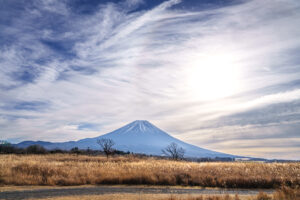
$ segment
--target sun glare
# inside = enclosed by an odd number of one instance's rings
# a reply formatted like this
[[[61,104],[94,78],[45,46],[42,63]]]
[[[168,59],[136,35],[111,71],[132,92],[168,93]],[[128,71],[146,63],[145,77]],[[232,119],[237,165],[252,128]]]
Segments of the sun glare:
[[[204,55],[199,57],[195,60],[191,62],[189,67],[187,71],[187,85],[188,89],[192,96],[198,100],[203,100],[205,101],[210,100],[214,100],[230,96],[234,94],[238,91],[241,86],[239,79],[240,73],[235,61],[233,55],[223,54],[216,55]]]

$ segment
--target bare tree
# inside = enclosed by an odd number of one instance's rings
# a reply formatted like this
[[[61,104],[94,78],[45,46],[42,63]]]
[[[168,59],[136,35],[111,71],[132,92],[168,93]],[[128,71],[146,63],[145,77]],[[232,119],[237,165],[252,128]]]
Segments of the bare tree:
[[[164,149],[162,149],[163,154],[167,156],[172,157],[172,159],[177,160],[182,159],[184,158],[185,150],[181,147],[180,147],[175,143],[173,142]]]
[[[113,140],[111,139],[102,138],[102,139],[97,140],[97,142],[101,147],[103,151],[107,157],[107,158],[114,153],[115,149],[113,149],[113,147],[115,144]]]

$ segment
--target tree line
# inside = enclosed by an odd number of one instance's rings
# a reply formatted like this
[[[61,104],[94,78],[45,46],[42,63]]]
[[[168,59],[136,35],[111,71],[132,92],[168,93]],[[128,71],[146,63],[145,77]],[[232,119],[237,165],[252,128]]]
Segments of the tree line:
[[[180,160],[184,159],[185,150],[181,147],[175,143],[171,143],[171,144],[166,147],[167,148],[162,149],[162,154],[175,160]],[[111,155],[113,155],[116,150],[114,148],[115,142],[111,139],[104,138],[97,140],[97,142],[100,146],[107,157],[107,158]]]
[[[97,144],[100,146],[100,150],[84,149],[80,149],[77,147],[75,147],[69,150],[53,149],[49,150],[40,145],[34,144],[36,145],[31,145],[25,148],[20,148],[16,146],[9,143],[4,143],[0,144],[0,154],[37,154],[66,153],[85,154],[89,155],[98,154],[105,154],[107,158],[115,154],[120,155],[130,154],[130,152],[126,152],[118,150],[114,148],[115,144],[115,142],[111,139],[104,138],[97,140]],[[166,147],[167,148],[162,149],[162,155],[169,157],[175,160],[180,160],[184,158],[184,156],[185,150],[177,145],[176,143],[171,143],[171,144]]]
[[[50,149],[52,150],[47,149],[40,145],[34,144],[36,145],[31,145],[25,148],[21,148],[11,144],[7,143],[5,144],[0,144],[0,154],[54,154],[58,153],[67,154],[74,154],[93,155],[98,155],[105,154],[103,151],[99,150],[93,150],[89,148],[85,149],[80,149],[77,147],[75,147],[69,150],[55,149]],[[119,155],[131,154],[129,153],[131,152],[127,152],[116,150],[115,149],[114,154]]]
[[[59,153],[66,154],[70,154],[93,155],[104,155],[108,158],[109,156],[118,155],[125,155],[132,154],[139,157],[167,157],[174,160],[185,160],[197,162],[213,162],[217,161],[226,162],[231,162],[236,159],[228,157],[221,158],[223,157],[209,158],[211,157],[195,158],[184,158],[185,150],[176,143],[172,143],[167,146],[161,150],[162,154],[160,156],[156,155],[148,155],[139,153],[135,153],[127,151],[128,152],[121,151],[114,148],[115,142],[110,139],[102,138],[97,141],[98,145],[100,146],[100,150],[94,150],[89,148],[85,149],[79,149],[77,146],[69,150],[55,149],[50,149],[52,150],[47,149],[42,146],[38,145],[32,145],[25,148],[20,148],[14,145],[7,142],[0,141],[0,154],[55,154]]]

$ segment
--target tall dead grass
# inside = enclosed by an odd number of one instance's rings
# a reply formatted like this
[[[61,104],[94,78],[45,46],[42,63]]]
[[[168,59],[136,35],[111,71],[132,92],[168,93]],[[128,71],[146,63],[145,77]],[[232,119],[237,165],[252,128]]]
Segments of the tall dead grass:
[[[138,184],[161,185],[183,185],[212,187],[235,188],[276,188],[281,186],[296,187],[300,185],[300,163],[202,163],[162,160],[151,158],[138,158],[131,156],[121,156],[108,159],[101,157],[81,155],[59,154],[49,155],[0,155],[0,184],[5,185],[73,185],[96,184]]]

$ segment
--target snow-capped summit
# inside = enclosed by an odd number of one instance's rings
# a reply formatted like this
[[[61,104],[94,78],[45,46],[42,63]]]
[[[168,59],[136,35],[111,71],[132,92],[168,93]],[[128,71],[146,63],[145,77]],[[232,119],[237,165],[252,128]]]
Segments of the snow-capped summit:
[[[83,149],[100,149],[100,147],[97,143],[97,140],[103,138],[112,139],[115,143],[114,149],[115,148],[119,150],[155,155],[162,155],[162,149],[166,148],[169,144],[174,143],[186,150],[185,157],[212,157],[210,158],[218,157],[236,157],[231,155],[208,150],[186,143],[169,135],[169,134],[158,128],[149,122],[145,120],[136,120],[116,130],[98,137],[92,138],[88,138],[80,140],[61,143],[35,142],[28,141],[17,144],[17,146],[21,147],[25,147],[34,144],[39,144],[43,146],[48,149],[53,149],[57,148],[64,149],[70,149],[76,147]]]
[[[163,131],[158,128],[146,120],[136,120],[114,131],[112,131],[116,134],[122,135],[125,134],[137,135],[144,134],[159,134]]]
[[[156,127],[149,123],[148,121],[144,120],[137,120],[127,125],[122,128],[121,129],[120,131],[124,134],[126,134],[128,132],[134,133],[147,132],[152,132],[150,131],[155,130]]]

